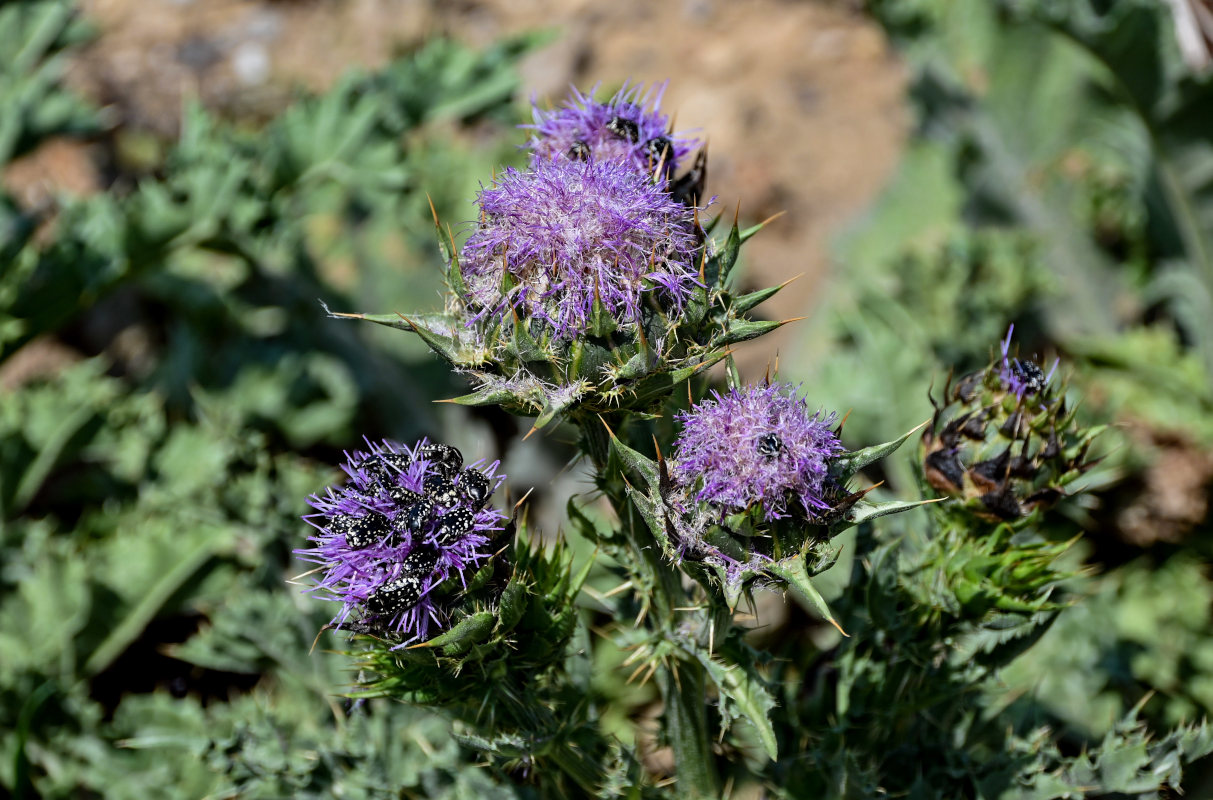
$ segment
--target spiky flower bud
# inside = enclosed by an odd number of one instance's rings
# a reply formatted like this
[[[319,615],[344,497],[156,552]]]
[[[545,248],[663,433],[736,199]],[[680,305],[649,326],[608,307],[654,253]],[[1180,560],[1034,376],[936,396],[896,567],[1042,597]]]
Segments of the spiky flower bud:
[[[574,88],[564,106],[550,111],[533,108],[535,125],[525,126],[533,131],[530,143],[533,164],[555,160],[590,161],[621,160],[639,174],[649,177],[668,178],[699,143],[692,137],[671,132],[668,116],[660,113],[660,105],[666,82],[644,90],[643,85],[625,86],[604,104],[593,100],[597,86],[584,96]]]
[[[589,326],[597,302],[622,329],[633,328],[639,323],[644,296],[652,292],[660,307],[675,315],[680,313],[696,283],[694,256],[698,246],[694,212],[620,161],[539,160],[526,172],[509,169],[477,197],[482,214],[458,258],[466,291],[462,297],[473,319],[487,315],[501,319],[512,312],[544,322],[559,339],[568,339]]]
[[[940,404],[932,398],[936,411],[922,439],[923,466],[928,483],[941,494],[965,499],[964,508],[986,519],[1012,521],[1022,519],[1034,510],[1050,506],[1065,494],[1064,487],[1091,465],[1086,458],[1089,445],[1102,428],[1082,430],[1066,406],[1064,395],[1052,385],[1056,364],[1046,373],[1037,363],[1011,355],[1012,325],[1001,345],[1001,355],[986,367],[945,386]]]
[[[411,448],[388,442],[368,443],[368,450],[349,452],[343,468],[350,480],[308,499],[315,512],[303,517],[316,531],[309,537],[312,547],[295,551],[302,559],[319,565],[311,592],[342,604],[333,624],[400,638],[403,644],[428,638],[435,627],[442,628],[448,616],[437,589],[449,580],[464,582],[468,573],[489,556],[488,543],[501,528],[506,517],[486,505],[504,476],[496,473],[497,461],[487,465],[479,461],[465,467],[459,450],[422,439]]]

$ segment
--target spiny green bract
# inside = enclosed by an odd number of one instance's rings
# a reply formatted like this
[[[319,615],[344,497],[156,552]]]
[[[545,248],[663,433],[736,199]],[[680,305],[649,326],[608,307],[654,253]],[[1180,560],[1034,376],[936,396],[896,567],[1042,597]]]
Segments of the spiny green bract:
[[[528,539],[523,529],[513,542],[517,524],[511,521],[503,535],[510,544],[481,567],[458,594],[448,630],[424,643],[403,649],[393,649],[393,643],[370,636],[355,636],[355,641],[367,644],[366,649],[351,653],[363,677],[351,693],[352,697],[383,696],[402,698],[416,704],[450,707],[463,705],[477,715],[519,697],[530,691],[530,686],[543,684],[543,674],[561,662],[578,620],[574,600],[589,569],[571,572],[571,557],[562,541],[550,549]]]
[[[558,414],[611,412],[624,409],[648,414],[689,376],[726,358],[732,345],[760,336],[783,325],[780,321],[749,320],[746,313],[781,289],[781,285],[741,295],[732,294],[729,277],[737,261],[740,246],[762,228],[762,224],[740,231],[735,221],[724,243],[715,243],[709,235],[718,219],[709,224],[697,255],[700,286],[695,288],[680,315],[667,314],[648,293],[639,324],[626,330],[596,301],[588,327],[572,340],[559,339],[543,321],[529,318],[483,319],[472,322],[458,298],[467,295],[456,254],[449,252],[439,236],[448,262],[447,281],[450,291],[445,313],[417,314],[336,314],[332,316],[359,318],[417,333],[435,353],[472,380],[476,390],[452,401],[464,405],[498,405],[515,415],[536,416],[535,429],[548,425]],[[501,293],[508,294],[512,287],[507,275]]]
[[[1056,589],[1061,581],[1074,577],[1076,573],[1059,569],[1054,562],[1069,549],[1072,542],[1049,542],[1034,536],[1017,535],[1014,526],[1003,523],[985,536],[975,538],[958,529],[948,528],[933,537],[918,559],[918,569],[926,579],[923,583],[923,605],[958,618],[978,620],[990,613],[1034,614],[1058,610],[1066,606]],[[946,519],[950,515],[944,511],[938,515]]]

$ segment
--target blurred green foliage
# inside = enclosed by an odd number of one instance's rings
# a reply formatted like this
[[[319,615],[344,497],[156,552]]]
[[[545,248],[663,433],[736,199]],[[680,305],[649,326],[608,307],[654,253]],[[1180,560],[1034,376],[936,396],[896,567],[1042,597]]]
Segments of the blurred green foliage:
[[[857,690],[848,670],[878,686],[897,685],[901,691],[857,716],[854,699],[828,732],[808,739],[837,782],[815,786],[829,796],[864,796],[899,785],[911,797],[985,796],[1056,797],[1089,792],[1155,797],[1168,757],[1153,749],[1169,727],[1203,721],[1210,713],[1210,524],[1213,375],[1210,177],[1213,173],[1213,78],[1182,63],[1166,5],[1136,1],[873,2],[867,6],[901,50],[911,72],[909,99],[917,124],[898,172],[875,206],[836,245],[839,270],[803,341],[806,354],[793,368],[826,407],[853,408],[846,430],[856,444],[887,439],[932,413],[924,388],[985,364],[1012,322],[1021,354],[1063,355],[1061,374],[1085,421],[1120,421],[1102,436],[1101,462],[1081,483],[1091,491],[1041,520],[1039,539],[964,541],[934,512],[896,519],[856,555],[850,583],[830,606],[863,625],[833,653],[808,655]],[[1053,595],[1065,608],[1010,625],[997,614],[965,623],[963,610],[976,600],[996,601],[1017,583],[1006,577],[1033,564],[1032,549],[1058,557]],[[974,641],[1019,641],[1023,650],[984,676],[975,673]],[[888,464],[885,476],[902,492],[914,492],[922,468],[905,458]],[[1204,728],[1170,740],[1191,758],[1210,751]],[[1157,511],[1160,495],[1182,498],[1190,514],[1179,524]],[[1210,778],[1206,765],[1169,786],[1206,794]],[[823,714],[842,693],[823,679],[814,710]],[[868,757],[884,730],[895,730],[884,761]],[[918,652],[908,643],[942,639],[954,648]],[[904,712],[912,697],[923,698],[914,715]]]
[[[372,73],[350,73],[322,96],[302,96],[261,128],[219,119],[194,103],[186,107],[178,142],[148,150],[156,158],[85,197],[57,196],[33,208],[17,196],[0,195],[0,367],[6,368],[0,419],[0,677],[0,793],[17,797],[396,796],[404,789],[428,796],[484,797],[492,784],[436,716],[378,699],[354,707],[334,695],[353,680],[331,634],[317,637],[331,611],[283,582],[301,568],[290,552],[301,543],[302,498],[332,480],[331,456],[363,434],[407,439],[435,429],[430,400],[447,391],[447,376],[405,343],[324,319],[323,303],[356,308],[372,298],[393,308],[441,287],[426,188],[445,219],[467,219],[477,179],[513,155],[499,131],[514,122],[515,59],[536,41],[522,38],[479,53],[439,40]],[[59,83],[67,60],[89,32],[70,2],[27,2],[0,6],[0,168],[56,137],[123,163],[115,150],[149,134],[124,127]]]

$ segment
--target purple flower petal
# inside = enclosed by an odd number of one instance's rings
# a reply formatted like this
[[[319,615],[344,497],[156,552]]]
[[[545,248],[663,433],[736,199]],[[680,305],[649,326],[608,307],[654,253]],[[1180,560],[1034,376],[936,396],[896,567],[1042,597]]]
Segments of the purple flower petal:
[[[662,83],[644,90],[643,85],[625,86],[604,104],[592,99],[597,90],[597,85],[585,96],[574,88],[563,106],[549,112],[533,107],[534,125],[523,126],[533,131],[530,147],[532,151],[532,165],[557,160],[621,161],[649,179],[658,174],[668,178],[698,145],[698,140],[682,133],[671,133],[669,118],[658,110],[667,84]]]
[[[1021,399],[1027,394],[1040,394],[1047,387],[1055,372],[1060,360],[1056,360],[1047,374],[1038,364],[1032,361],[1023,360],[1010,356],[1010,349],[1014,328],[1011,323],[1005,338],[1000,343],[1002,357],[998,374],[999,378],[1008,392]]]
[[[560,338],[572,337],[587,327],[596,297],[619,323],[630,326],[640,317],[643,294],[653,291],[664,307],[679,311],[696,286],[694,212],[619,161],[539,161],[527,173],[508,168],[492,188],[483,189],[479,196],[482,217],[465,244],[459,260],[472,317],[509,315],[512,311],[545,321]],[[506,294],[501,293],[505,272],[515,285]]]
[[[797,500],[808,515],[815,516],[829,507],[824,495],[828,460],[845,451],[832,429],[837,415],[809,412],[806,401],[797,398],[793,386],[779,383],[733,389],[722,396],[718,393],[677,417],[683,426],[671,460],[673,480],[688,490],[697,501],[710,503],[727,511],[741,511],[759,502],[768,521],[785,516],[789,500]]]

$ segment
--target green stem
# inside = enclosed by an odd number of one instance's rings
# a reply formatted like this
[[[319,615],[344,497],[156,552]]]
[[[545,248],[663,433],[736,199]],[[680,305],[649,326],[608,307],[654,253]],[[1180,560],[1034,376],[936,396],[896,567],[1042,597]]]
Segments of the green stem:
[[[660,545],[639,514],[631,507],[621,481],[605,471],[619,468],[617,461],[610,458],[610,435],[601,420],[580,420],[583,446],[603,480],[600,484],[620,519],[623,531],[639,558],[630,560],[629,568],[646,574],[633,575],[633,585],[651,588],[645,600],[650,612],[644,617],[647,628],[670,640],[681,634],[672,630],[678,609],[691,603],[683,584],[681,570],[664,559]],[[690,798],[719,798],[720,784],[712,751],[707,715],[705,677],[702,664],[683,660],[677,663],[677,678],[667,659],[658,671],[657,683],[665,705],[664,721],[666,734],[674,754],[679,796]],[[614,431],[622,434],[621,426],[608,421]]]
[[[665,705],[664,721],[667,735],[675,757],[678,796],[686,798],[720,798],[720,788],[708,733],[705,694],[705,682],[703,668],[698,664],[682,660],[678,668],[677,679],[670,670],[661,670],[658,679]]]
[[[610,434],[606,427],[612,423],[611,417],[604,417],[600,420],[597,415],[588,417],[583,415],[575,418],[581,433],[583,446],[597,472],[601,475],[607,468],[610,451]],[[617,498],[611,497],[612,503],[615,504]]]
[[[565,742],[561,742],[554,745],[546,755],[574,782],[590,797],[599,797],[605,779],[599,762],[592,760],[586,752]]]

